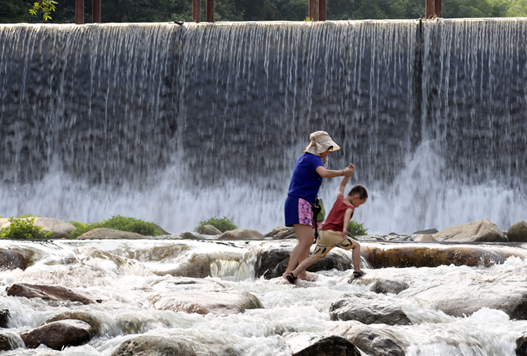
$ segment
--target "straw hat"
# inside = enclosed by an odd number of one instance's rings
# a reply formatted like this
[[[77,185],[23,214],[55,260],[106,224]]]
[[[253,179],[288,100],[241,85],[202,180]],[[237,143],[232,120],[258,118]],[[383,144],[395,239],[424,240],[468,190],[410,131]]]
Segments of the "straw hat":
[[[320,156],[320,154],[325,152],[331,147],[331,151],[335,151],[341,149],[331,138],[327,132],[323,131],[317,131],[310,134],[310,138],[311,142],[306,148],[304,152],[307,153],[311,153],[315,155]]]

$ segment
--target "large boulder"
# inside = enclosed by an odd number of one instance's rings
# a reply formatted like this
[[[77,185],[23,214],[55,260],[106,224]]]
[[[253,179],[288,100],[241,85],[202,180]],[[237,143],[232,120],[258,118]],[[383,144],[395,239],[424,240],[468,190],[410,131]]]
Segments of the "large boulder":
[[[18,268],[24,270],[27,268],[28,262],[24,254],[19,251],[12,249],[0,249],[0,270],[12,270]]]
[[[518,221],[518,222],[512,225],[509,229],[507,233],[507,237],[510,242],[527,242],[527,222],[523,221]]]
[[[508,242],[507,238],[497,226],[487,218],[482,220],[460,225],[456,225],[448,228],[433,235],[434,239],[438,241],[455,242]]]
[[[56,315],[46,320],[44,324],[50,323],[63,320],[79,320],[84,322],[90,325],[93,336],[99,334],[101,329],[101,321],[90,313],[81,311],[67,311]]]
[[[348,322],[335,326],[334,328],[327,331],[332,334],[340,335],[346,338],[362,351],[369,355],[382,356],[405,356],[405,351],[403,346],[392,336],[380,330],[368,326],[356,321],[348,321]]]
[[[327,336],[311,333],[290,333],[283,336],[286,341],[293,352],[293,356],[360,356],[361,354],[359,350],[347,339],[343,337],[334,335]]]
[[[488,279],[479,283],[471,280],[465,281],[453,281],[446,283],[412,294],[415,299],[428,303],[433,304],[440,310],[448,315],[459,317],[469,316],[480,309],[485,308],[500,310],[509,315],[511,319],[527,320],[527,288],[522,281],[517,282],[505,281],[496,278],[494,279]],[[406,297],[411,296],[408,293]]]
[[[281,276],[286,270],[290,255],[294,247],[293,245],[281,244],[274,243],[257,251],[257,256],[255,266],[255,274],[257,278],[262,276],[267,279],[271,279]],[[309,267],[306,271],[313,272],[335,269],[343,271],[352,268],[352,260],[338,248],[334,248],[327,256]]]
[[[117,230],[108,228],[95,228],[77,237],[77,239],[81,240],[88,239],[86,240],[97,239],[145,239],[146,237],[140,234],[132,232],[124,231]]]
[[[21,336],[28,348],[36,348],[43,344],[55,350],[62,350],[63,347],[72,346],[77,346],[85,344],[91,340],[93,333],[89,324],[79,320],[63,320],[50,323],[25,333],[22,333]]]
[[[294,228],[295,227],[289,227],[282,225],[274,228],[272,231],[265,235],[265,237],[270,237],[275,240],[280,240],[284,239],[297,238]]]
[[[210,313],[219,315],[243,313],[246,309],[251,309],[264,308],[258,298],[248,292],[230,291],[209,291],[211,292],[187,293],[172,293],[168,296],[153,297],[152,301],[155,309],[160,310],[171,310],[177,312],[181,311],[189,313],[206,314]]]
[[[90,298],[73,291],[67,288],[59,286],[38,285],[17,283],[8,286],[6,290],[8,296],[13,296],[31,298],[40,298],[44,300],[59,301],[66,300],[80,302],[84,304],[91,304],[96,302]]]
[[[240,229],[238,229],[227,231],[222,234],[218,237],[218,239],[223,240],[227,239],[230,240],[257,240],[264,239],[264,236],[259,232],[255,230],[238,228]]]
[[[211,225],[205,225],[200,229],[199,233],[205,235],[220,235],[222,232],[218,229],[215,227]]]
[[[364,324],[376,324],[399,325],[411,325],[412,323],[401,307],[397,299],[381,295],[371,292],[350,292],[342,295],[331,303],[329,311],[331,319],[334,320],[344,320],[342,321],[353,320],[358,321]]]
[[[511,249],[502,249],[489,246],[459,245],[442,245],[436,244],[432,245],[414,244],[410,243],[406,244],[381,243],[377,244],[361,244],[361,254],[375,269],[393,267],[401,268],[408,267],[437,267],[441,265],[449,265],[453,264],[457,266],[465,265],[468,266],[489,266],[503,263],[508,257],[512,256],[523,257],[520,251],[515,251]]]
[[[54,218],[40,217],[34,217],[33,225],[42,227],[42,232],[51,232],[50,238],[67,238],[69,233],[74,230],[75,230],[75,226],[68,222],[58,219]],[[8,227],[12,224],[6,219],[0,219],[0,230]],[[27,220],[27,218],[16,218],[22,220]]]
[[[8,330],[0,330],[0,352],[14,350],[19,348],[23,348],[25,346],[24,342],[18,333],[14,331]]]
[[[182,356],[197,356],[192,346],[188,341],[181,339],[175,339],[171,337],[165,337],[149,335],[142,335],[127,340],[120,344],[120,345],[112,354],[112,356],[175,356],[173,355]]]

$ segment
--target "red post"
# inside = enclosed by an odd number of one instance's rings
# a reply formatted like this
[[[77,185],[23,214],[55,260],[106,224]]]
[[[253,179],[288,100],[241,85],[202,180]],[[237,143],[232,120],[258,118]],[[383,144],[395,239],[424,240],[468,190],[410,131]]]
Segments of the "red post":
[[[201,1],[199,0],[193,0],[192,5],[192,21],[198,23],[200,22],[201,16]]]
[[[101,0],[93,0],[92,7],[92,22],[95,23],[101,23]]]
[[[75,23],[78,24],[84,24],[84,0],[75,0]]]
[[[207,0],[206,7],[206,21],[214,23],[214,14],[215,8],[214,10],[215,4],[215,0]]]
[[[425,13],[425,18],[427,19],[431,19],[435,17],[435,0],[426,0]]]
[[[312,21],[316,21],[318,20],[317,15],[317,0],[309,0],[309,19]]]
[[[326,21],[326,4],[327,4],[326,0],[319,0],[319,10],[318,12],[319,16],[318,20],[321,21]]]
[[[437,17],[442,18],[442,0],[435,0],[435,14]]]

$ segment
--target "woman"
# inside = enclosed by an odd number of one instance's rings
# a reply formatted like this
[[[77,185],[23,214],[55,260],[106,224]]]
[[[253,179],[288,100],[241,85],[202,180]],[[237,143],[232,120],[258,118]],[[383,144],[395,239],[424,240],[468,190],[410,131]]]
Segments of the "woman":
[[[321,131],[311,133],[310,138],[311,142],[296,162],[293,173],[288,192],[288,196],[285,203],[285,221],[286,226],[293,226],[299,242],[292,251],[287,268],[283,276],[284,278],[294,270],[298,264],[309,256],[310,248],[314,241],[312,204],[313,204],[317,195],[322,182],[322,178],[331,178],[339,176],[346,176],[350,177],[354,171],[354,167],[350,162],[349,166],[342,170],[329,170],[325,168],[322,160],[327,158],[330,152],[341,149],[331,138],[327,132]],[[305,271],[301,275],[289,277],[304,279],[306,278]]]

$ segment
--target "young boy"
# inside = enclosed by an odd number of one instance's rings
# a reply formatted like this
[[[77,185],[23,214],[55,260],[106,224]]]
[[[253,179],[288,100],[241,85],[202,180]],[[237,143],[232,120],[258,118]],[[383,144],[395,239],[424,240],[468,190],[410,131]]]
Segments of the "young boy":
[[[353,276],[356,278],[361,278],[364,274],[360,269],[360,247],[359,243],[347,236],[347,228],[355,209],[366,202],[368,196],[366,188],[360,185],[354,186],[346,197],[344,197],[345,188],[349,180],[349,177],[344,176],[340,185],[337,198],[323,226],[319,232],[319,237],[312,255],[300,263],[295,270],[286,275],[286,279],[293,285],[299,274],[305,271],[308,267],[327,255],[331,249],[337,246],[347,250],[353,249],[352,256],[354,268]]]

